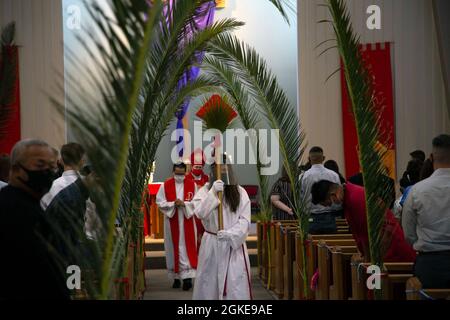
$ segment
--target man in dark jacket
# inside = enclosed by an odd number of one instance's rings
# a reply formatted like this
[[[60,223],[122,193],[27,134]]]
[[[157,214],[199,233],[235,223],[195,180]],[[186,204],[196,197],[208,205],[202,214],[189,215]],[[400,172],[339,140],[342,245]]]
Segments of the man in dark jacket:
[[[24,299],[32,297],[38,299],[70,299],[65,276],[57,267],[55,260],[46,240],[50,230],[39,204],[40,199],[50,188],[54,178],[54,174],[52,170],[53,154],[47,143],[39,140],[25,140],[17,143],[11,152],[11,165],[9,185],[0,191],[0,218],[2,225],[0,229],[0,248],[3,258],[0,264],[0,274],[2,278],[0,288],[0,300],[9,299]]]

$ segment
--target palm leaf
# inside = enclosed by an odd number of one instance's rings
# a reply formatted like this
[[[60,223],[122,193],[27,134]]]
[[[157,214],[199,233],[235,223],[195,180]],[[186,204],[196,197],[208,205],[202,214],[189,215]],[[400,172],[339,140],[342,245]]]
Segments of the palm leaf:
[[[212,43],[212,47],[208,51],[211,56],[204,60],[208,71],[226,84],[225,88],[237,106],[243,125],[254,126],[259,120],[260,113],[270,128],[278,130],[278,136],[281,156],[292,186],[293,198],[292,205],[299,218],[299,231],[303,240],[307,234],[309,218],[304,199],[300,199],[300,183],[298,179],[300,172],[299,168],[305,148],[305,136],[301,128],[300,122],[286,95],[269,69],[265,61],[249,46],[239,41],[236,37],[226,34],[219,37]],[[261,167],[259,163],[258,168],[260,186],[265,192],[263,202],[268,200],[268,178],[261,175]],[[307,280],[305,275],[305,288],[307,288]],[[227,72],[225,65],[232,70]],[[267,208],[271,207],[267,201]],[[303,266],[304,273],[307,266]],[[261,151],[256,148],[256,152]]]
[[[381,252],[381,243],[383,236],[383,227],[385,219],[385,214],[392,200],[392,190],[385,178],[387,171],[382,162],[384,155],[377,146],[382,140],[380,129],[380,112],[374,100],[374,87],[369,73],[365,66],[359,50],[359,39],[352,27],[349,14],[344,2],[340,0],[328,0],[328,7],[333,19],[333,27],[336,37],[339,51],[343,64],[353,114],[355,121],[359,147],[359,159],[364,181],[366,193],[367,223],[369,239],[370,259],[372,263],[382,267],[383,261],[383,252]]]

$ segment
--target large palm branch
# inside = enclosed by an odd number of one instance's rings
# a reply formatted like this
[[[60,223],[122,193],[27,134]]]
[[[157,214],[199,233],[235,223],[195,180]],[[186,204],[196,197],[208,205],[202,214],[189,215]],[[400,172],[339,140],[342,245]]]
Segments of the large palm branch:
[[[74,89],[74,94],[65,98],[73,107],[65,113],[74,128],[77,140],[85,147],[98,179],[98,185],[91,194],[103,224],[102,233],[95,246],[96,259],[101,265],[87,261],[85,266],[94,272],[98,285],[90,288],[90,297],[111,298],[114,280],[123,277],[127,268],[127,254],[130,244],[138,244],[133,258],[138,261],[142,256],[142,233],[140,229],[142,224],[141,204],[150,166],[153,162],[157,148],[176,112],[186,100],[209,91],[217,91],[218,82],[201,77],[179,90],[178,84],[183,73],[198,62],[196,52],[211,49],[210,43],[219,36],[241,25],[233,19],[225,19],[195,34],[187,40],[186,31],[201,7],[211,0],[175,1],[171,13],[164,9],[163,1],[153,0],[150,7],[148,1],[110,0],[111,16],[107,16],[102,8],[93,1],[86,7],[98,32],[86,31],[87,37],[77,37],[88,56],[94,61],[98,70],[92,71],[73,52],[69,57],[74,67],[83,71],[86,77],[83,82],[69,74],[66,79]],[[122,235],[116,234],[115,226],[117,222],[121,225]],[[281,10],[281,1],[272,1]],[[62,110],[64,104],[55,102]],[[135,271],[141,272],[135,265]],[[129,279],[135,283],[137,279]]]
[[[351,102],[351,111],[354,116],[359,146],[359,159],[364,181],[366,193],[366,202],[370,257],[371,263],[382,266],[383,260],[382,244],[383,232],[383,227],[385,220],[385,214],[392,200],[392,191],[390,185],[386,183],[387,169],[383,166],[382,161],[385,154],[381,153],[377,147],[377,143],[382,141],[379,123],[380,119],[379,115],[380,111],[374,99],[375,93],[370,74],[365,65],[360,52],[360,42],[352,27],[348,10],[342,0],[328,0],[328,7],[332,17],[332,24],[336,37],[337,45],[343,64],[348,91]]]
[[[305,136],[301,128],[300,122],[296,113],[283,90],[279,85],[276,78],[271,72],[263,58],[260,57],[254,49],[238,40],[235,36],[225,34],[218,37],[212,44],[204,63],[210,77],[223,83],[223,88],[231,98],[231,100],[238,111],[243,125],[246,129],[259,128],[265,123],[270,128],[278,130],[279,150],[291,184],[293,197],[291,205],[299,217],[299,230],[303,240],[307,234],[308,214],[305,208],[305,202],[300,198],[299,165],[302,159],[305,147]],[[262,203],[269,216],[265,217],[269,220],[271,213],[269,200],[268,177],[261,174],[262,167],[258,157],[258,177],[263,196]],[[257,136],[253,143],[253,149],[258,156],[259,154]],[[302,270],[306,271],[305,265]]]
[[[13,101],[16,82],[16,78],[17,62],[16,55],[10,53],[9,47],[14,44],[15,30],[15,23],[13,22],[1,29],[0,50],[0,139],[7,134],[6,127],[9,121],[12,112],[11,103]]]

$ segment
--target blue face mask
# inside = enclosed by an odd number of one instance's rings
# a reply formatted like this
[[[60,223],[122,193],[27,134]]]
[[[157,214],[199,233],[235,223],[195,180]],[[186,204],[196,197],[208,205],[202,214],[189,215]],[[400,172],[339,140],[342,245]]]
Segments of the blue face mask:
[[[36,170],[34,171],[26,169],[24,166],[19,164],[20,167],[26,172],[28,176],[28,180],[26,181],[20,178],[21,182],[26,185],[36,193],[43,194],[47,193],[50,189],[54,180],[55,180],[56,173],[49,169],[43,170]]]

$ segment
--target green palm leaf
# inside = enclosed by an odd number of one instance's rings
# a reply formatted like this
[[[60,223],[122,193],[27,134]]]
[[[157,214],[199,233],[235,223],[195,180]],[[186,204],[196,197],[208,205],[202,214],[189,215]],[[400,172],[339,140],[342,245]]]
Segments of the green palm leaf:
[[[371,262],[382,267],[383,259],[383,252],[381,252],[385,214],[392,200],[392,188],[386,181],[385,177],[388,173],[382,162],[384,154],[377,151],[377,143],[382,141],[379,123],[379,111],[374,101],[374,89],[370,75],[365,66],[359,50],[359,39],[353,30],[348,11],[343,1],[339,0],[328,0],[328,7],[333,19],[333,26],[340,55],[343,63],[353,115],[355,120],[359,147],[359,159],[365,185],[366,195],[367,219]]]

